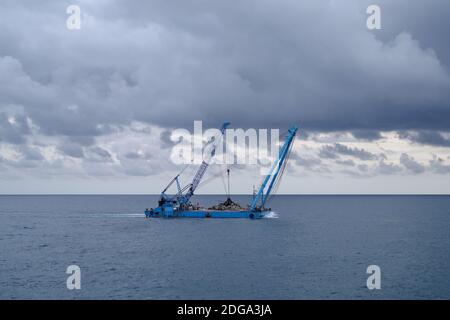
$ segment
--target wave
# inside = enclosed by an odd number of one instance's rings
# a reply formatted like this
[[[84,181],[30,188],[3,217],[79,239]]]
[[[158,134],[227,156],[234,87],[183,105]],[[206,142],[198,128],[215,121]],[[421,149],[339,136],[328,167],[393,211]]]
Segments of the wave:
[[[146,216],[142,213],[104,213],[102,214],[94,214],[90,216],[93,217],[97,217],[102,218],[106,217],[117,218],[143,218]]]
[[[263,218],[274,219],[279,218],[279,216],[276,212],[272,211],[267,214],[263,216],[265,217]]]

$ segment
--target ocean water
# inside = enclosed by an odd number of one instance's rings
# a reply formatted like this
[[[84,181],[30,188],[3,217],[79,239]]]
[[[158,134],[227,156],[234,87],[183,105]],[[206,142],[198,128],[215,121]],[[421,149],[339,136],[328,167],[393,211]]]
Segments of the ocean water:
[[[144,219],[143,208],[155,206],[157,196],[110,195],[106,196],[0,196],[0,299],[7,299],[450,299],[450,196],[275,196],[270,204],[274,212],[270,218],[258,220],[228,219]],[[73,264],[81,267],[81,290],[67,290],[66,285],[66,267]],[[366,269],[369,265],[378,265],[381,270],[381,290],[368,290]],[[223,199],[219,196],[196,196],[195,201],[209,205]],[[249,201],[248,196],[236,196],[232,198],[243,204]]]

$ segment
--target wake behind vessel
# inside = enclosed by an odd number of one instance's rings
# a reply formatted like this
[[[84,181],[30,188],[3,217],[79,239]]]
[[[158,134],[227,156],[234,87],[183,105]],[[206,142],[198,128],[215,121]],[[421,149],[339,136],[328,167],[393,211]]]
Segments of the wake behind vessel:
[[[203,208],[198,205],[192,204],[190,200],[201,181],[214,155],[220,139],[216,139],[205,147],[205,156],[191,183],[182,188],[179,179],[180,173],[173,178],[162,192],[156,208],[146,209],[145,214],[146,218],[164,217],[168,218],[175,217],[204,218],[246,218],[255,219],[262,218],[272,211],[270,208],[266,208],[265,205],[272,190],[280,183],[298,128],[293,125],[288,131],[283,145],[279,152],[278,156],[268,173],[265,177],[258,191],[254,196],[250,204],[244,207],[232,201],[229,195],[225,201],[215,206],[208,208]],[[178,191],[175,195],[167,195],[166,191],[175,183]],[[229,124],[228,121],[222,125],[220,137],[221,138]]]

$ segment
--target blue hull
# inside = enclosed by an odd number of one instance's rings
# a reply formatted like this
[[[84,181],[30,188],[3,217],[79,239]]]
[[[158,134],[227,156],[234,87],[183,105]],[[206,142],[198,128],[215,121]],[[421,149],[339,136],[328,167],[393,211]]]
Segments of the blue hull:
[[[238,218],[259,219],[263,217],[271,211],[237,211],[215,210],[208,210],[203,210],[178,211],[174,211],[172,215],[167,215],[146,210],[145,213],[146,218],[171,217],[194,218]]]

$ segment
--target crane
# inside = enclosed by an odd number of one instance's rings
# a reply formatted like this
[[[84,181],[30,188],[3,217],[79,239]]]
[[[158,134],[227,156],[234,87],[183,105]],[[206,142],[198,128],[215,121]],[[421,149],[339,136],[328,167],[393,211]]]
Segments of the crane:
[[[212,139],[205,147],[203,159],[191,182],[183,187],[181,187],[179,178],[182,172],[175,176],[164,189],[161,193],[160,199],[158,203],[158,207],[153,210],[156,212],[164,213],[167,216],[171,216],[174,210],[184,209],[190,206],[190,199],[199,185],[209,165],[211,160],[214,156],[221,139],[230,123],[228,122],[224,122],[220,130],[220,135]],[[176,182],[177,192],[173,197],[166,194],[167,190]]]
[[[287,162],[288,157],[293,144],[296,133],[298,129],[296,126],[292,126],[288,131],[284,144],[280,150],[277,158],[273,164],[269,172],[265,177],[258,191],[254,197],[249,209],[249,211],[263,211],[267,200],[274,186],[278,184],[280,180]]]

